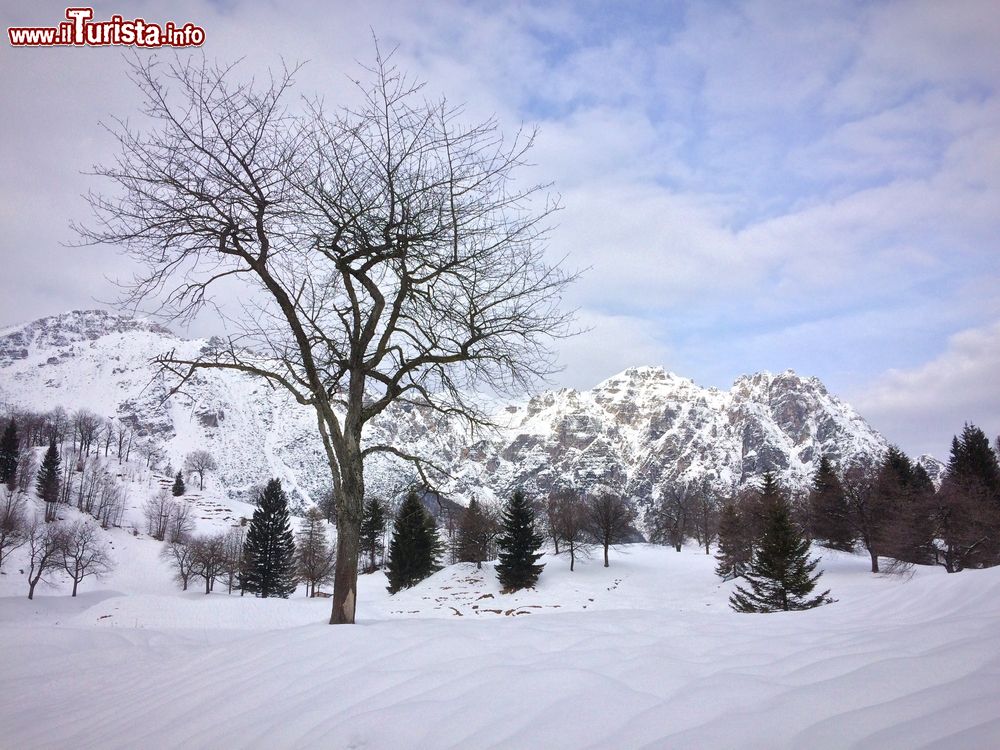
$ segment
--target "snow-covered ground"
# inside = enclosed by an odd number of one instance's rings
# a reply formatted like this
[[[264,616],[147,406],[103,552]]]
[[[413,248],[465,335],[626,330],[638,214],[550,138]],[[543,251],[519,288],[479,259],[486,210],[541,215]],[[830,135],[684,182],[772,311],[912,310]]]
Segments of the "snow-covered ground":
[[[949,576],[937,569],[920,569],[911,577],[870,575],[865,558],[824,551],[824,582],[838,602],[803,614],[739,615],[725,605],[732,584],[719,583],[704,552],[633,544],[614,552],[607,570],[597,554],[569,573],[567,559],[550,557],[537,589],[514,596],[500,594],[490,566],[451,565],[416,588],[389,597],[382,574],[361,577],[358,626],[329,627],[329,600],[297,598],[278,600],[178,591],[157,554],[160,544],[118,529],[112,532],[119,568],[104,582],[85,581],[76,600],[60,589],[41,589],[30,603],[16,563],[0,579],[0,746],[99,748],[490,748],[685,748],[1000,747],[1000,569]]]

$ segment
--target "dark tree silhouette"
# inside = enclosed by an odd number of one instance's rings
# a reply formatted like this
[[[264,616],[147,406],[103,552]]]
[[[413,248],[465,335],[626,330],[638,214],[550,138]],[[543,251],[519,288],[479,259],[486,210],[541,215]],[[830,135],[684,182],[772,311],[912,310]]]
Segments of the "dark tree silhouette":
[[[827,546],[837,550],[853,551],[855,539],[849,515],[850,511],[841,482],[830,459],[824,455],[821,459],[808,497],[810,530],[813,536]]]
[[[604,567],[609,567],[609,548],[627,541],[632,531],[632,526],[636,518],[635,508],[629,501],[613,493],[603,492],[589,498],[586,504],[586,514],[588,531],[595,542],[603,547]]]
[[[360,533],[365,493],[364,459],[380,451],[416,463],[421,473],[434,462],[394,445],[364,442],[366,426],[396,402],[466,419],[473,427],[489,421],[466,394],[484,390],[514,394],[555,369],[548,342],[568,333],[569,318],[557,309],[570,276],[545,260],[544,241],[554,206],[542,187],[515,180],[532,144],[532,134],[504,140],[495,121],[463,124],[462,109],[431,98],[376,51],[376,62],[359,82],[359,105],[330,113],[317,98],[298,115],[284,108],[292,92],[292,69],[278,74],[263,85],[239,81],[235,66],[214,66],[195,60],[164,65],[151,58],[136,61],[131,75],[144,98],[145,130],[132,129],[134,119],[117,121],[118,156],[111,164],[94,170],[111,184],[107,194],[89,196],[98,219],[92,228],[78,228],[85,243],[119,245],[142,269],[122,303],[131,307],[152,302],[166,317],[189,320],[207,306],[219,283],[245,282],[253,305],[227,323],[236,335],[215,341],[194,357],[171,351],[157,361],[183,384],[201,369],[229,369],[259,377],[315,411],[336,505],[337,557],[330,623],[354,622]]]
[[[360,540],[359,547],[361,555],[367,558],[367,563],[365,567],[365,572],[370,573],[377,569],[376,557],[382,553],[384,540],[387,524],[385,509],[381,501],[374,497],[365,502],[364,513],[360,530]]]
[[[45,522],[55,521],[55,508],[60,496],[61,468],[61,459],[54,440],[49,445],[44,457],[36,479],[36,490],[38,497],[45,502]]]
[[[404,588],[409,588],[432,574],[437,569],[437,556],[439,549],[436,528],[432,518],[421,502],[416,491],[410,491],[400,506],[396,517],[386,565],[386,574],[389,582],[388,591],[393,594]]]
[[[762,538],[756,547],[744,577],[749,588],[737,586],[730,599],[731,608],[744,613],[784,611],[809,609],[830,602],[829,590],[814,596],[810,596],[821,573],[813,574],[819,559],[809,560],[809,544],[792,522],[787,500],[780,498],[766,507]]]
[[[250,523],[243,549],[244,562],[240,580],[241,588],[262,598],[273,597],[287,598],[296,589],[295,560],[295,546],[285,494],[278,479],[271,479],[259,497],[258,504]]]
[[[535,520],[533,507],[521,491],[516,491],[505,507],[501,519],[501,534],[498,540],[499,558],[496,568],[497,577],[504,591],[509,592],[534,586],[545,565],[536,564],[542,555],[538,551],[544,539],[535,531]]]

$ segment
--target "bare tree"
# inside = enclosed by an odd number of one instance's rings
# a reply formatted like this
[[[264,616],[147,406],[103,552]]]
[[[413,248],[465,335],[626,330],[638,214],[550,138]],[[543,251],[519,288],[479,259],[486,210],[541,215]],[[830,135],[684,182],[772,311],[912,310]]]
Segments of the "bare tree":
[[[86,409],[80,409],[73,414],[71,421],[74,432],[74,442],[77,446],[79,456],[84,457],[88,455],[92,446],[94,445],[103,421],[100,416]]]
[[[225,534],[223,541],[223,554],[224,560],[221,574],[226,576],[227,594],[231,594],[235,584],[238,580],[243,568],[243,550],[246,534],[246,530],[242,527],[238,526],[230,528]]]
[[[663,488],[659,501],[650,510],[647,515],[647,524],[650,530],[650,538],[653,542],[668,544],[674,547],[679,553],[694,524],[697,510],[698,490],[691,484],[684,485],[673,485]]]
[[[415,463],[422,475],[434,462],[396,446],[366,442],[366,426],[393,404],[406,404],[482,426],[489,421],[466,394],[482,389],[503,393],[522,391],[554,369],[548,342],[569,332],[570,317],[557,309],[570,276],[545,260],[544,241],[554,206],[541,186],[514,181],[534,138],[531,133],[504,140],[495,121],[465,125],[460,107],[433,101],[378,53],[357,108],[327,113],[318,101],[300,115],[285,110],[294,71],[285,70],[263,86],[238,81],[234,69],[195,61],[162,66],[153,59],[135,61],[132,76],[144,96],[151,128],[141,132],[118,120],[118,159],[94,171],[113,184],[108,194],[89,196],[98,221],[80,232],[85,242],[118,244],[145,269],[128,289],[124,304],[157,303],[165,316],[189,320],[211,302],[218,283],[235,279],[247,283],[244,311],[229,325],[240,333],[207,348],[195,358],[172,352],[160,357],[159,364],[179,377],[178,391],[199,369],[229,369],[257,376],[315,411],[336,502],[337,556],[331,623],[353,623],[356,604],[359,530],[365,493],[364,460],[380,452]]]
[[[28,526],[25,514],[23,496],[13,491],[5,485],[0,490],[3,499],[0,503],[0,570],[2,570],[3,563],[12,552],[27,543]]]
[[[602,492],[592,496],[587,500],[586,507],[587,524],[589,532],[594,541],[603,547],[604,555],[604,567],[609,567],[608,555],[610,546],[625,543],[632,532],[632,525],[636,518],[635,508],[630,502],[616,494],[608,492]]]
[[[174,578],[181,586],[183,591],[187,590],[190,579],[195,575],[194,562],[194,550],[188,543],[176,541],[166,545],[161,552],[161,557],[169,563],[175,572]]]
[[[562,541],[570,556],[570,570],[574,572],[576,556],[590,556],[590,533],[592,529],[587,505],[575,490],[566,488],[555,492],[550,497],[550,522],[552,526],[553,537]]]
[[[165,533],[166,540],[170,542],[186,541],[195,526],[192,514],[192,507],[188,502],[174,500],[170,502],[169,515]]]
[[[710,492],[707,487],[703,487],[696,496],[693,503],[692,524],[699,542],[704,546],[706,556],[711,554],[710,548],[712,542],[716,537],[718,533],[720,509],[720,503],[717,497]]]
[[[872,573],[879,573],[879,555],[883,552],[886,529],[889,513],[885,503],[885,496],[878,492],[878,472],[875,467],[863,466],[853,466],[845,472],[842,482],[845,497],[849,511],[849,524],[854,534],[869,553]]]
[[[110,573],[115,568],[110,554],[106,538],[98,525],[89,520],[79,520],[67,526],[63,531],[59,552],[59,564],[73,581],[72,596],[76,596],[79,583],[87,577],[92,576],[100,578]]]
[[[154,539],[161,541],[165,539],[170,523],[170,519],[174,504],[170,492],[166,489],[161,489],[157,494],[147,499],[143,504],[142,509],[146,524],[147,533]]]
[[[206,472],[217,470],[217,464],[212,454],[205,450],[200,449],[190,452],[185,459],[184,468],[188,473],[196,473],[199,477],[199,490],[204,490],[204,476]]]
[[[328,542],[326,531],[326,522],[321,510],[312,506],[306,514],[305,523],[297,536],[295,548],[297,570],[300,580],[306,584],[306,595],[315,597],[317,587],[332,580],[336,552]]]
[[[189,543],[193,557],[192,565],[195,574],[203,578],[205,585],[205,594],[211,593],[216,579],[225,571],[227,562],[226,549],[226,533],[193,537]]]
[[[59,568],[60,564],[60,553],[63,546],[63,539],[65,535],[65,529],[61,524],[49,523],[39,523],[34,519],[28,527],[26,536],[29,559],[29,569],[27,578],[29,585],[28,599],[33,599],[36,586],[40,582],[47,582],[46,577],[50,572]]]

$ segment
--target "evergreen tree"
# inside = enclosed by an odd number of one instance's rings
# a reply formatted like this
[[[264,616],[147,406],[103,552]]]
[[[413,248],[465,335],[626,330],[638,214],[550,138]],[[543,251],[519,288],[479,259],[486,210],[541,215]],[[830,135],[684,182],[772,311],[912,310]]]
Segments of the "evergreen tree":
[[[306,584],[306,596],[316,597],[317,587],[331,580],[334,568],[335,552],[328,542],[326,531],[326,521],[321,510],[313,505],[305,514],[305,522],[299,532],[296,542],[296,561],[298,577]]]
[[[834,469],[833,465],[827,456],[822,456],[809,495],[809,517],[812,536],[835,550],[853,551],[855,541],[849,515],[849,509],[842,484]]]
[[[947,469],[947,476],[960,484],[969,485],[974,484],[995,498],[1000,494],[1000,465],[987,437],[983,431],[974,425],[967,423],[964,427],[961,437],[953,438],[951,453]]]
[[[55,506],[59,499],[61,474],[61,459],[53,439],[50,444],[39,470],[36,481],[36,493],[38,497],[45,501],[45,522],[55,520]]]
[[[717,565],[715,571],[724,581],[744,575],[747,565],[751,558],[751,546],[748,530],[740,517],[736,504],[728,501],[723,507],[720,514],[718,534],[718,547],[716,555]]]
[[[974,425],[966,424],[960,437],[953,438],[948,468],[940,489],[935,498],[936,536],[943,544],[935,558],[950,572],[1000,564],[1000,464],[984,432]]]
[[[544,566],[536,564],[542,555],[536,551],[541,547],[544,538],[535,531],[534,509],[521,491],[516,491],[506,506],[501,519],[502,533],[498,540],[499,560],[496,566],[497,577],[506,593],[529,587],[534,585]]]
[[[393,594],[404,588],[409,588],[430,575],[437,569],[437,557],[441,548],[433,518],[424,507],[416,491],[410,491],[401,505],[396,517],[386,565],[386,574],[389,582],[388,591]]]
[[[175,496],[181,496],[185,494],[186,489],[183,477],[182,472],[178,471],[175,476],[175,480],[172,487],[172,494]]]
[[[287,598],[296,589],[296,573],[295,544],[290,525],[287,498],[278,479],[271,479],[260,496],[248,530],[243,549],[243,569],[240,576],[240,584],[244,591],[257,594],[260,598],[275,597]]]
[[[366,502],[360,530],[359,549],[362,556],[368,559],[363,571],[370,573],[377,569],[376,556],[381,551],[387,522],[382,502],[377,498],[371,498]]]
[[[455,551],[457,562],[475,562],[479,570],[482,566],[482,561],[486,559],[493,534],[493,521],[484,511],[476,498],[472,498],[460,521]]]
[[[20,449],[16,423],[12,417],[0,439],[0,483],[13,490],[15,486],[18,462],[20,457]]]
[[[832,601],[826,591],[816,596],[809,597],[822,573],[812,574],[820,560],[809,560],[809,544],[792,522],[787,501],[781,498],[767,508],[762,538],[755,550],[745,575],[750,590],[737,586],[730,599],[731,608],[739,612],[767,612],[809,609]]]

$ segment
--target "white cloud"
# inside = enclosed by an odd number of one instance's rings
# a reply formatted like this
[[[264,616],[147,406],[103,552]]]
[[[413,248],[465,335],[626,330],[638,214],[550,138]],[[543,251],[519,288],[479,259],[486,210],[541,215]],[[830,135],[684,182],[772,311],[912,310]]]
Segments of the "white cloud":
[[[1000,433],[1000,321],[991,325],[965,330],[952,336],[945,351],[933,359],[915,368],[890,370],[853,396],[853,403],[866,418],[892,441],[914,454],[929,452],[946,461],[951,437],[960,432],[965,421],[975,423],[993,437]]]

